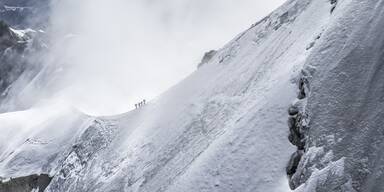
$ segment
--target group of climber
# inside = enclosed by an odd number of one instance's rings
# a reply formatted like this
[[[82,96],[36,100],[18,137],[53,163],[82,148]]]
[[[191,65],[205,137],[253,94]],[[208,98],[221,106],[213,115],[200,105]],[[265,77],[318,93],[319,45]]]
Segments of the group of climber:
[[[146,100],[145,99],[140,102],[136,104],[135,105],[136,110],[137,109],[145,105],[146,104]]]

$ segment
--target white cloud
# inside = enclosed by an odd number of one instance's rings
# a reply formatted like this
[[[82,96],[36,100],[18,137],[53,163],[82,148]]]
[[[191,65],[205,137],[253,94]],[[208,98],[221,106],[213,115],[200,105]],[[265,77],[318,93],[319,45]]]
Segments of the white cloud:
[[[54,33],[52,41],[58,45],[53,49],[52,54],[59,59],[54,62],[65,63],[71,68],[63,81],[66,88],[63,92],[64,96],[87,113],[96,114],[111,114],[126,111],[133,107],[134,103],[143,98],[149,99],[153,98],[195,70],[198,63],[205,51],[219,48],[239,33],[283,3],[284,0],[263,1],[249,0],[80,0],[62,0],[57,2],[53,9],[52,26]],[[63,40],[69,34],[73,35]]]

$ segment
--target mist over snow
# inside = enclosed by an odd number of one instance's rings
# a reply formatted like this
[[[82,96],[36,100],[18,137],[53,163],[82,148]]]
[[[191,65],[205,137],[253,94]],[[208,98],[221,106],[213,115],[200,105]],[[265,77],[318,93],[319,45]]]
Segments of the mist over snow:
[[[51,21],[51,41],[53,45],[50,52],[48,63],[65,66],[65,74],[60,79],[60,94],[55,96],[66,100],[88,114],[100,115],[121,113],[132,109],[136,103],[144,99],[151,100],[195,70],[205,51],[221,48],[230,39],[283,3],[283,0],[265,1],[243,0],[239,1],[231,0],[99,0],[63,0],[53,2]]]
[[[212,192],[384,192],[384,48],[384,0],[295,0],[263,2],[252,0],[21,0],[0,0],[0,192]],[[146,99],[147,103],[136,109],[133,104]]]

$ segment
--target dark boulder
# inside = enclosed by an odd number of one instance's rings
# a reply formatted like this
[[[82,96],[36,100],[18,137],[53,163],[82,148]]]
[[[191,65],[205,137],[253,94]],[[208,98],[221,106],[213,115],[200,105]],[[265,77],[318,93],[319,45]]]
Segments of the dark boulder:
[[[296,171],[302,156],[303,156],[303,151],[300,150],[296,151],[296,152],[292,154],[287,166],[286,171],[286,172],[288,176],[292,176]]]
[[[206,52],[203,57],[201,61],[198,65],[198,69],[199,68],[210,61],[216,54],[217,52],[216,50],[212,50],[207,52]]]
[[[299,108],[297,106],[293,105],[291,106],[290,106],[288,110],[288,114],[292,116],[297,115],[299,112]]]

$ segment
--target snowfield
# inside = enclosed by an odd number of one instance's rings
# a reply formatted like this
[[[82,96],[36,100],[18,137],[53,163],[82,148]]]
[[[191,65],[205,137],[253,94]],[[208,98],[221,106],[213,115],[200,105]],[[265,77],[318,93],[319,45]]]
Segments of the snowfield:
[[[327,191],[381,191],[383,178],[381,157],[383,113],[383,54],[384,0],[289,0],[282,6],[228,43],[194,73],[143,107],[120,115],[107,117],[91,117],[65,104],[54,102],[43,103],[24,111],[0,114],[0,177],[5,182],[13,178],[37,174],[48,174],[53,178],[45,191],[50,192],[76,191],[177,192],[213,192],[287,192],[294,188],[296,192]],[[306,146],[302,149],[291,144],[289,140],[288,111],[291,105],[299,105],[298,114],[306,116],[299,123],[304,129],[299,131]],[[287,177],[287,166],[292,153],[302,153],[291,175]]]
[[[1,176],[8,176],[5,178],[12,178],[40,173],[48,173],[53,168],[59,165],[55,162],[58,152],[62,152],[71,147],[74,140],[84,130],[80,129],[90,126],[90,118],[73,109],[69,109],[67,105],[57,103],[51,104],[45,107],[37,107],[29,110],[2,114],[0,117],[0,121],[2,133],[0,136],[1,149],[0,158],[0,168]]]

